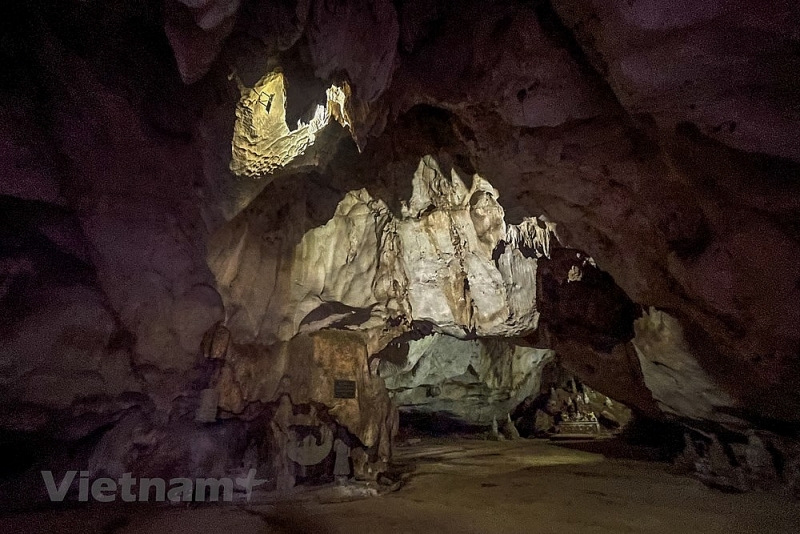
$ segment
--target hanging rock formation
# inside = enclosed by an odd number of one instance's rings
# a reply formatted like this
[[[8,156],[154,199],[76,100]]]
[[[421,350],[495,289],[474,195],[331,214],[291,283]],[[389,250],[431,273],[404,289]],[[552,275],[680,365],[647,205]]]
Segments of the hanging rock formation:
[[[250,403],[278,401],[282,395],[288,394],[294,405],[316,403],[326,406],[330,415],[347,428],[367,447],[378,446],[387,459],[389,454],[393,422],[392,406],[382,380],[369,368],[367,348],[362,336],[357,333],[323,331],[293,338],[290,342],[271,347],[243,346],[232,344],[224,358],[216,388],[219,393],[219,409],[234,414],[241,414]],[[355,388],[352,398],[337,398],[334,385],[337,380],[352,381]]]
[[[663,411],[696,419],[736,423],[742,423],[735,418],[726,414],[724,409],[733,407],[733,399],[710,379],[689,351],[679,322],[668,314],[658,310],[652,309],[634,322],[636,334],[631,342],[641,365],[644,382]]]

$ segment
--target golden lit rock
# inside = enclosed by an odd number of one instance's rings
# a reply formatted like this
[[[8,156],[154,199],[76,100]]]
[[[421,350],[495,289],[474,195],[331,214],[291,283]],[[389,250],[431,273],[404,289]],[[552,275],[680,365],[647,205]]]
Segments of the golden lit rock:
[[[233,413],[241,413],[250,402],[276,402],[284,394],[288,394],[294,405],[312,402],[324,404],[339,423],[345,426],[367,446],[389,447],[393,413],[390,400],[382,379],[369,369],[367,349],[362,334],[328,330],[308,335],[298,335],[289,342],[269,347],[250,345],[233,345],[225,361],[217,387],[220,394],[219,406],[223,410]],[[340,398],[335,390],[336,380],[352,382],[355,388],[352,398]]]
[[[347,109],[347,100],[350,90],[346,82],[342,87],[332,86],[326,91],[326,103],[317,105],[312,119],[307,123],[300,121],[295,129],[290,129],[286,122],[286,82],[283,74],[279,69],[267,74],[252,88],[246,88],[237,80],[242,95],[236,109],[236,122],[234,128],[230,169],[235,175],[252,178],[262,178],[288,167],[298,168],[307,165],[316,165],[323,161],[327,146],[315,146],[317,139],[333,119],[344,127],[351,128],[351,122]]]

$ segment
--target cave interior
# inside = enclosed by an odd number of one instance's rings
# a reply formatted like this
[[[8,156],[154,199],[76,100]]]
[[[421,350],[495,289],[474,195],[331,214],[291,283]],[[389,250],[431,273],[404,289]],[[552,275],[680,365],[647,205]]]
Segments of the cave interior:
[[[800,7],[791,0],[460,0],[65,0],[49,3],[24,0],[0,6],[0,505],[9,512],[8,532],[94,531],[115,532],[187,531],[364,532],[470,531],[491,532],[751,532],[800,530],[800,56]],[[212,506],[200,491],[126,495],[124,481],[225,479],[237,486]],[[474,483],[501,499],[441,489]],[[244,493],[237,482],[249,476],[261,485]],[[727,507],[730,523],[707,510]],[[143,508],[104,506],[139,500]]]

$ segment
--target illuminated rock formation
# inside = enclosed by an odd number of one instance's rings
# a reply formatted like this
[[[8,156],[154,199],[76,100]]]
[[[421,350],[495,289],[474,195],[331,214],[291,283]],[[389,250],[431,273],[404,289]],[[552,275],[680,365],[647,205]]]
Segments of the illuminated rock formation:
[[[316,106],[312,119],[307,124],[299,120],[296,128],[292,130],[286,123],[286,100],[285,79],[282,72],[275,71],[265,75],[253,88],[246,88],[239,83],[242,95],[236,110],[237,119],[234,128],[230,169],[236,175],[251,178],[268,178],[279,170],[297,169],[307,166],[315,167],[324,163],[332,154],[332,143],[338,140],[338,136],[318,142],[324,129],[335,119],[344,127],[350,127],[347,111],[347,96],[351,90],[345,82],[344,87],[331,86],[326,93],[327,102]]]
[[[235,414],[241,414],[250,403],[265,403],[277,401],[286,393],[295,405],[313,403],[325,405],[337,422],[346,427],[368,447],[376,446],[383,456],[388,458],[391,446],[391,435],[396,431],[392,406],[382,380],[369,368],[367,347],[362,336],[358,333],[324,331],[313,334],[297,336],[289,342],[268,347],[233,344],[225,357],[216,388],[220,392],[219,409]],[[336,381],[351,381],[354,388],[352,397],[341,397],[335,389]]]
[[[536,329],[539,314],[536,309],[536,255],[548,254],[553,223],[538,224],[535,219],[527,219],[520,229],[506,226],[498,192],[486,180],[475,174],[468,189],[454,168],[447,177],[432,157],[424,157],[413,176],[413,194],[399,217],[392,214],[384,202],[373,198],[364,190],[347,193],[328,224],[305,233],[294,251],[290,267],[274,275],[289,278],[290,283],[277,282],[256,297],[262,301],[279,303],[281,318],[275,337],[286,341],[299,332],[307,332],[333,325],[356,327],[377,336],[371,346],[375,353],[399,332],[385,326],[390,323],[408,326],[414,321],[430,322],[438,330],[461,338],[470,333],[482,336],[511,336],[528,334]],[[240,245],[214,252],[211,267],[216,272],[230,310],[239,308],[238,295],[250,299],[253,293],[239,290],[237,273],[248,269],[247,262],[259,260],[240,246],[250,246],[240,239]],[[250,316],[246,325],[231,317],[229,323],[239,338],[253,339],[253,326],[258,330],[259,318]],[[537,251],[528,258],[519,245]],[[266,339],[267,332],[257,332],[255,338]],[[506,243],[508,233],[514,236],[515,243]],[[248,277],[241,281],[249,288]]]
[[[725,413],[725,408],[733,407],[733,399],[717,385],[713,383],[707,373],[701,368],[696,359],[691,353],[683,335],[682,327],[676,319],[663,311],[652,309],[634,322],[636,337],[631,341],[641,365],[644,382],[661,408],[666,412],[692,418],[734,423],[742,423],[738,419]]]

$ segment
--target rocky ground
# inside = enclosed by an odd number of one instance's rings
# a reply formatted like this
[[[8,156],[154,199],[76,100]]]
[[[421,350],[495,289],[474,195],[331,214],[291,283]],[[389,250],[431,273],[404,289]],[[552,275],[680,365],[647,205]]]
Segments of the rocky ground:
[[[302,501],[273,505],[122,508],[98,504],[88,509],[50,510],[0,519],[0,531],[26,533],[53,532],[99,532],[121,534],[160,532],[205,533],[219,532],[254,533],[312,532],[317,533],[451,533],[680,533],[693,532],[716,533],[795,533],[800,527],[800,505],[769,493],[730,494],[712,490],[691,478],[674,473],[668,464],[642,460],[648,455],[610,442],[559,444],[538,440],[506,442],[443,439],[426,441],[398,449],[397,463],[411,469],[401,490],[378,497],[322,505],[305,495]],[[605,455],[585,449],[604,450]]]

